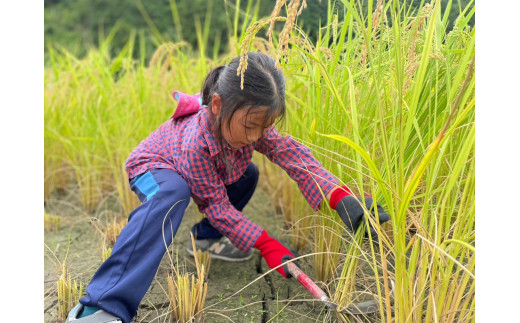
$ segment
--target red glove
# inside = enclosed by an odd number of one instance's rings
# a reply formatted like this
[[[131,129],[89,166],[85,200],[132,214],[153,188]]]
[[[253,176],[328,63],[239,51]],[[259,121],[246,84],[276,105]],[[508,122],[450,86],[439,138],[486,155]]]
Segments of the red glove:
[[[255,243],[253,247],[259,250],[262,257],[266,260],[267,264],[271,269],[278,266],[283,263],[295,257],[291,251],[284,246],[277,240],[269,236],[265,229]],[[276,269],[283,277],[288,278],[292,277],[289,272],[286,265],[285,265]]]

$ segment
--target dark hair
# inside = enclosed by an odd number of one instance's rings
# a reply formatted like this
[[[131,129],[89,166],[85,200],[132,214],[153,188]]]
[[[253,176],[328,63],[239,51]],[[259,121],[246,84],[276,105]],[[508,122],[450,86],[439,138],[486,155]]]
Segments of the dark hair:
[[[264,127],[274,117],[282,120],[285,116],[286,107],[285,102],[285,80],[282,72],[276,68],[274,59],[260,52],[248,52],[247,68],[244,74],[243,90],[241,88],[241,76],[236,73],[240,62],[240,57],[234,58],[228,65],[216,67],[207,75],[202,88],[202,103],[208,106],[214,122],[214,129],[216,137],[222,148],[224,145],[224,140],[222,136],[222,125],[225,121],[230,127],[231,119],[236,111],[244,108],[253,109],[260,106],[268,106],[264,120]],[[221,110],[218,116],[213,115],[211,111],[211,102],[214,93],[218,93],[221,98]],[[224,158],[226,166],[228,165]]]

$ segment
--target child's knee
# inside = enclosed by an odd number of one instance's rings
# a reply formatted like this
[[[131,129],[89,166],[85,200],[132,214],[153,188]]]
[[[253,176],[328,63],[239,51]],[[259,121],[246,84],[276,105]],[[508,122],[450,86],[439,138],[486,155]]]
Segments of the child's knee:
[[[167,204],[171,206],[178,204],[183,207],[186,208],[189,203],[191,196],[191,191],[186,181],[177,173],[171,170],[167,169],[161,169],[159,170],[153,170],[152,172],[157,183],[159,188],[157,194],[157,198],[161,199],[162,202]]]
[[[174,194],[177,198],[177,202],[181,202],[187,206],[189,203],[191,196],[191,191],[186,181],[185,182],[182,178],[176,182],[174,188],[175,192]]]
[[[181,178],[173,178],[170,182],[166,183],[160,190],[160,194],[162,199],[168,200],[172,205],[177,203],[187,206],[189,203],[191,196],[191,191],[187,183]]]

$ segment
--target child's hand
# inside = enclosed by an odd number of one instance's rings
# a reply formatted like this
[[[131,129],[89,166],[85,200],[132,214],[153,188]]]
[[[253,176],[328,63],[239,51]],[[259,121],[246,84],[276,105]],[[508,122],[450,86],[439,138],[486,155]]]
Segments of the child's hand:
[[[265,230],[264,230],[254,245],[254,248],[260,250],[261,256],[266,260],[267,264],[271,269],[276,267],[289,260],[295,258],[292,252],[284,246],[277,240],[269,236]],[[290,274],[286,265],[284,265],[276,269],[283,277],[288,278],[292,277]]]
[[[362,206],[362,201],[361,197],[356,197],[346,188],[343,190],[338,188],[333,194],[331,198],[331,207],[337,210],[340,217],[347,227],[354,232],[356,232],[361,223],[365,221],[364,214],[364,210]],[[382,224],[389,220],[389,216],[381,206],[376,203],[379,219],[379,223]],[[373,208],[373,199],[367,195],[365,198],[365,206],[372,214],[376,218],[375,210]],[[371,224],[369,227],[371,235],[374,239],[377,239],[377,233]],[[368,235],[368,227],[367,229],[367,237]]]

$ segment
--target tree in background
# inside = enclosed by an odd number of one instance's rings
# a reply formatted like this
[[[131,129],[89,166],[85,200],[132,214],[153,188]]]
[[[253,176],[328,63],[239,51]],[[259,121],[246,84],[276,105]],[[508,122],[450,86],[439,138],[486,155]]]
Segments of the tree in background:
[[[112,54],[118,53],[128,41],[132,34],[139,35],[144,38],[146,59],[150,58],[158,44],[164,41],[178,42],[184,40],[194,48],[198,48],[196,27],[202,25],[209,19],[210,32],[206,44],[206,56],[215,52],[220,53],[230,50],[227,46],[230,35],[233,31],[233,22],[235,18],[235,10],[238,2],[242,13],[239,17],[239,26],[243,20],[244,12],[256,13],[258,17],[265,17],[270,15],[273,9],[274,2],[269,0],[159,0],[150,1],[129,0],[44,0],[44,16],[45,54],[48,46],[51,45],[63,47],[77,57],[83,57],[91,47],[97,47],[110,31],[116,32],[110,43]],[[313,43],[315,42],[321,22],[326,21],[329,6],[333,6],[334,12],[338,14],[338,21],[342,21],[344,10],[341,0],[307,0],[307,7],[298,18],[298,23],[308,35]],[[450,13],[450,23],[453,24],[454,17],[458,16],[459,8],[464,8],[471,0],[454,0]],[[412,0],[404,2],[417,8],[424,0]],[[134,47],[134,57],[138,56],[138,46]],[[442,0],[443,8],[449,0]],[[178,12],[178,22],[176,16],[174,12]]]

